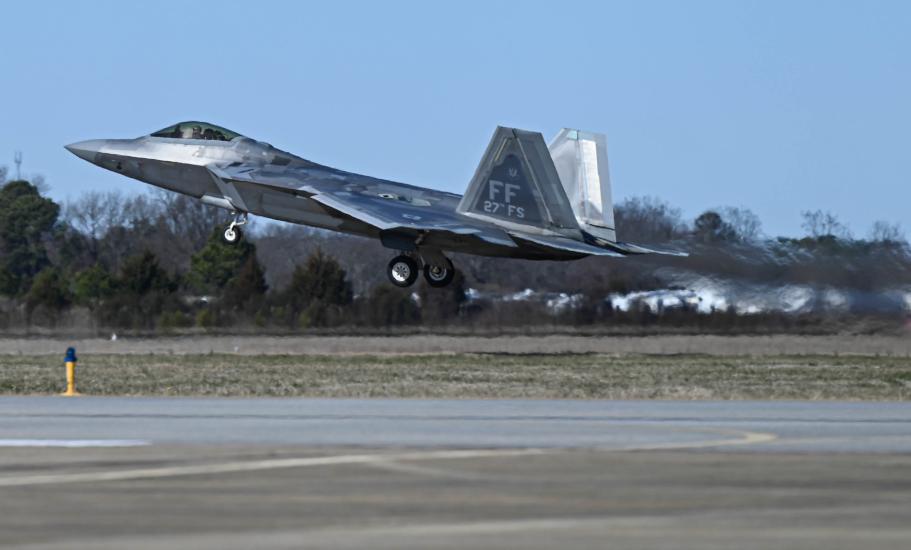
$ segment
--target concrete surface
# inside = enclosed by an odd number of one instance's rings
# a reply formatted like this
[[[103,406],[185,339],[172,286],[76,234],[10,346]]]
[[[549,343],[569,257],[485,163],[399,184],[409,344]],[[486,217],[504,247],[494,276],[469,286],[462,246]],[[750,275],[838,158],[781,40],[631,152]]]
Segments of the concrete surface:
[[[66,548],[567,548],[907,548],[911,537],[911,403],[510,401],[60,398],[0,398],[0,545],[7,547]]]
[[[159,444],[409,447],[518,447],[599,448],[616,450],[714,447],[721,443],[751,451],[911,452],[911,402],[868,403],[864,402],[678,401],[467,400],[146,398],[84,397],[69,400],[51,397],[4,397],[0,399],[0,439],[137,439]]]

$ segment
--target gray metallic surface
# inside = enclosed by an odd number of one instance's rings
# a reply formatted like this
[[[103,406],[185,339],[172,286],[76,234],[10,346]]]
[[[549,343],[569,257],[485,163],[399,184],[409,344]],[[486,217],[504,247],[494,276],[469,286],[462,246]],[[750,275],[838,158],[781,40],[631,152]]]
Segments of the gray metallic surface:
[[[458,213],[520,231],[581,237],[573,212],[541,133],[523,131],[510,128],[498,127],[493,136],[463,199],[458,206]]]
[[[74,155],[104,168],[153,185],[199,198],[208,204],[265,217],[380,239],[385,243],[404,243],[403,250],[427,250],[429,256],[444,251],[535,259],[568,260],[592,254],[621,255],[627,251],[585,237],[581,234],[541,134],[499,127],[469,189],[471,206],[459,209],[462,196],[351,173],[314,163],[241,135],[222,142],[235,133],[204,123],[185,123],[151,135],[133,139],[88,140],[66,146]],[[483,193],[491,194],[491,173],[505,180],[515,175],[516,183],[502,182],[504,199],[515,199],[516,204],[501,203],[506,216],[483,213]],[[218,139],[187,139],[190,126],[210,127],[225,133]],[[512,236],[530,233],[540,238],[535,242]],[[577,241],[565,247],[566,239]],[[395,237],[382,238],[386,232]]]
[[[608,166],[606,135],[563,128],[548,146],[549,151],[580,227],[609,241],[617,241],[616,237],[612,197]]]

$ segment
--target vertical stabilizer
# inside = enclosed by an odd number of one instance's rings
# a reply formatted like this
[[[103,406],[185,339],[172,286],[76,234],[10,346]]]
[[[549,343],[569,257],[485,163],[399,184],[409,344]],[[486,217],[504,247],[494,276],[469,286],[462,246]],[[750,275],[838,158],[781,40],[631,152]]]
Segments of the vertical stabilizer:
[[[606,138],[603,134],[593,133],[570,129],[562,129],[549,145],[549,150],[561,182],[580,228],[594,236],[616,243],[613,207],[607,157]]]
[[[459,213],[520,231],[547,232],[579,235],[579,229],[573,210],[567,197],[544,140],[540,133],[510,128],[498,127],[472,180],[457,209]]]

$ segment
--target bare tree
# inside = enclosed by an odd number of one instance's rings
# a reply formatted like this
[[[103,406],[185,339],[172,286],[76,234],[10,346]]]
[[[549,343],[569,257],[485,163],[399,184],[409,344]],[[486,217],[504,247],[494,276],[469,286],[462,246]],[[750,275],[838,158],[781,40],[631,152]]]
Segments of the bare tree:
[[[154,190],[151,198],[157,203],[159,212],[162,217],[160,222],[167,230],[171,234],[188,245],[194,250],[203,247],[214,229],[226,226],[230,219],[230,213],[225,210],[204,203],[200,201],[184,195],[164,190]]]
[[[847,239],[851,238],[851,233],[847,226],[836,217],[838,216],[829,211],[816,210],[814,211],[803,211],[801,214],[804,220],[802,226],[809,236],[817,239],[821,237],[833,237],[843,239]]]
[[[762,234],[762,225],[758,216],[750,210],[744,207],[724,207],[717,210],[728,225],[729,225],[736,235],[738,240],[746,242],[753,242],[761,238]]]
[[[656,243],[672,240],[680,236],[686,229],[681,217],[681,211],[658,198],[648,196],[628,198],[618,204],[615,210],[615,219],[618,230],[618,235],[624,240],[636,241],[646,243]]]
[[[0,185],[2,185],[6,183],[7,179],[8,170],[6,166],[0,166]]]
[[[906,238],[904,232],[899,223],[892,223],[881,220],[874,222],[869,234],[870,241],[889,244],[906,243]]]
[[[106,192],[90,191],[81,195],[78,199],[67,204],[65,210],[65,217],[69,225],[84,235],[89,239],[91,255],[93,259],[98,259],[98,243],[112,228],[124,225],[126,218],[126,201],[119,192]]]
[[[124,201],[124,224],[134,228],[143,228],[157,223],[159,218],[163,212],[163,206],[159,202],[145,194],[130,197]]]
[[[32,174],[28,179],[42,195],[47,195],[50,191],[51,188],[42,174]]]

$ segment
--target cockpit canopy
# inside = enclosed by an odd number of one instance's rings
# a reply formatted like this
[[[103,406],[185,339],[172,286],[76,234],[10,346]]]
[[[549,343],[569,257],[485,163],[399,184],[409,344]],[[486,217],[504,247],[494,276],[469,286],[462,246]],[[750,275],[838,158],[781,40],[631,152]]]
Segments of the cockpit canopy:
[[[179,139],[229,141],[242,135],[218,126],[203,122],[193,121],[187,121],[171,126],[150,134],[153,137]]]

